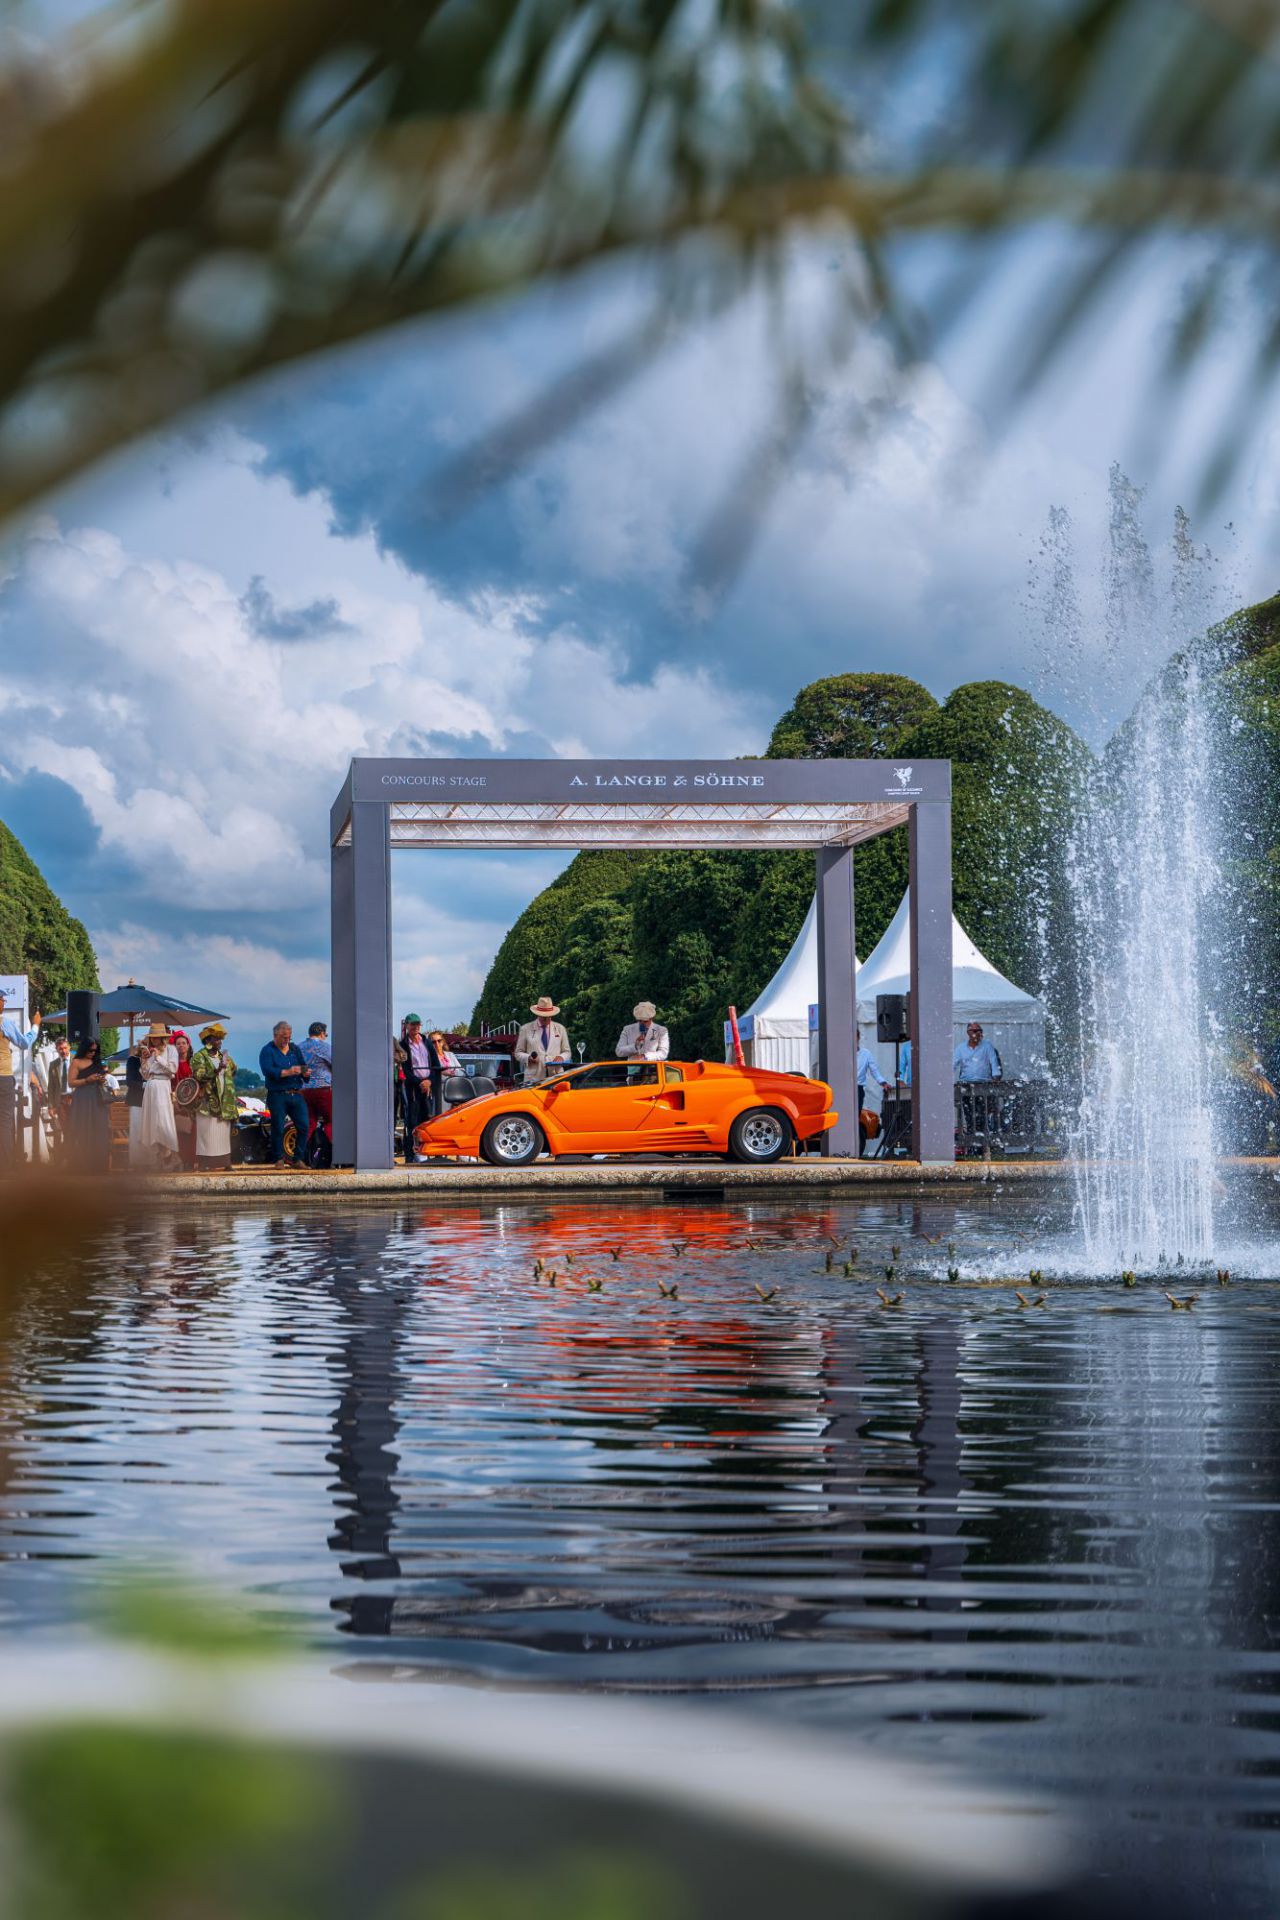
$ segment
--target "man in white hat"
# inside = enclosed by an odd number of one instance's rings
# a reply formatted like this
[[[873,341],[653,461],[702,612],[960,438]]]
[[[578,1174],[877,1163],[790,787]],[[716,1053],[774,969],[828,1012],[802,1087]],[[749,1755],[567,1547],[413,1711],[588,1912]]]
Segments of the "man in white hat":
[[[650,1061],[665,1060],[669,1054],[669,1036],[667,1028],[655,1022],[656,1008],[651,1001],[642,1001],[633,1008],[634,1022],[623,1027],[616,1050],[618,1057],[638,1061]]]
[[[539,1084],[571,1064],[571,1052],[567,1031],[555,1017],[560,1010],[550,997],[543,995],[529,1009],[536,1018],[520,1028],[515,1051],[516,1062],[522,1067],[525,1085]]]

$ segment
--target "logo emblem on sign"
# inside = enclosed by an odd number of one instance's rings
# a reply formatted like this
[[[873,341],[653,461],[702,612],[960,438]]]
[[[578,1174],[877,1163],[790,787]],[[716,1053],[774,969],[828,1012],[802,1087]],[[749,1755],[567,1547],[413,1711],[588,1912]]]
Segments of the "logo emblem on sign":
[[[906,789],[910,782],[913,772],[913,767],[894,767],[895,776],[902,788]]]

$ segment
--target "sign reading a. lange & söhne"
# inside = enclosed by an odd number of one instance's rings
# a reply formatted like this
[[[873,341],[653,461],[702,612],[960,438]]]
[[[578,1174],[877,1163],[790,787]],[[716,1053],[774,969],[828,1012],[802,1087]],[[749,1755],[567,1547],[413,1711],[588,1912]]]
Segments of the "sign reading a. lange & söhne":
[[[775,804],[949,801],[951,787],[948,761],[920,761],[908,765],[872,760],[645,761],[496,759],[439,761],[354,759],[351,798],[360,801],[468,797],[488,803],[554,804],[569,801],[602,804],[633,794],[657,792],[708,801],[754,800]]]

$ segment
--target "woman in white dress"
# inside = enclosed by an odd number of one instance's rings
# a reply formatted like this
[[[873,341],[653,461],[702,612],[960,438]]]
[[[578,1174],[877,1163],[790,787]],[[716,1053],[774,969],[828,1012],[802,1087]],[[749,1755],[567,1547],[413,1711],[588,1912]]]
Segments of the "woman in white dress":
[[[146,1164],[167,1167],[177,1162],[178,1142],[173,1100],[173,1085],[178,1069],[177,1049],[171,1044],[167,1028],[161,1023],[155,1023],[150,1027],[141,1055],[141,1070],[145,1087],[139,1134],[139,1147]]]

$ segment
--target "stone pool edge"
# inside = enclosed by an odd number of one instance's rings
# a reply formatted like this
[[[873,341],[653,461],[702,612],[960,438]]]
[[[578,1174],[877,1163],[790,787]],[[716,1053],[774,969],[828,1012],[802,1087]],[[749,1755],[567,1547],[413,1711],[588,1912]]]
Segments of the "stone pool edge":
[[[565,1192],[611,1194],[673,1190],[732,1190],[763,1191],[990,1186],[1012,1181],[1022,1184],[1061,1181],[1068,1171],[1061,1163],[1025,1162],[934,1164],[822,1160],[811,1164],[786,1162],[771,1167],[676,1163],[558,1165],[515,1170],[438,1164],[429,1167],[362,1172],[346,1170],[300,1174],[240,1171],[224,1174],[173,1174],[149,1177],[130,1183],[150,1195],[174,1195],[202,1199],[231,1199],[246,1195],[278,1195],[346,1200],[356,1197],[459,1194],[533,1197]]]

